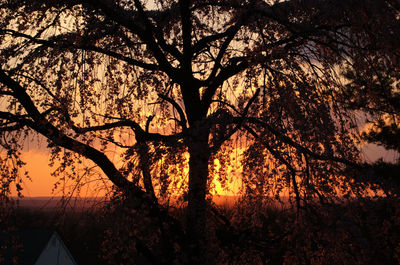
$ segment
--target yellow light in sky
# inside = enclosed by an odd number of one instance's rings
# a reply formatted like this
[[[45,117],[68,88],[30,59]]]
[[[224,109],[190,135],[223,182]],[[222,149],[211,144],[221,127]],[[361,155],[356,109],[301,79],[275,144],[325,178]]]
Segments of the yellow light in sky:
[[[57,164],[50,168],[49,164],[50,154],[48,150],[38,149],[34,149],[22,152],[22,157],[26,164],[25,168],[29,173],[31,180],[25,178],[22,185],[23,189],[22,194],[26,197],[40,197],[63,196],[62,191],[59,189],[54,190],[54,185],[59,179],[51,175],[52,171],[58,166]],[[235,179],[227,180],[227,189],[223,188],[219,180],[218,172],[221,168],[221,165],[218,159],[214,159],[215,174],[211,177],[213,180],[213,189],[210,191],[212,195],[237,195],[239,191],[240,185],[236,180],[235,182],[238,173],[237,169],[231,167],[227,169],[228,176]],[[95,196],[103,196],[109,191],[105,189],[99,190],[94,181],[92,184],[87,187],[85,192],[79,196],[86,196],[90,197]],[[189,171],[188,164],[182,171],[184,176],[188,176]],[[68,188],[71,188],[74,180],[70,180],[66,191],[68,192]],[[16,191],[12,189],[12,196],[17,196]],[[111,186],[111,183],[105,179],[106,182],[104,187],[108,185]],[[112,160],[118,159],[119,155],[114,155]],[[188,162],[189,154],[186,154]]]

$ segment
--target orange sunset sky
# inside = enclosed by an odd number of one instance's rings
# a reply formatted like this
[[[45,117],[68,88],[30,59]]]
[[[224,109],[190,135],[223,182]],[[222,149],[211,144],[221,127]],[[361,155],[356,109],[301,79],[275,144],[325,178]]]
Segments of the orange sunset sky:
[[[24,161],[28,164],[24,167],[29,173],[31,180],[25,179],[22,186],[23,188],[22,194],[26,197],[59,196],[63,195],[60,189],[53,191],[54,185],[58,179],[50,174],[56,166],[50,168],[49,163],[50,154],[49,150],[45,148],[46,144],[44,142],[40,144],[36,143],[31,143],[22,153]],[[374,161],[381,157],[386,161],[394,161],[399,155],[393,151],[386,151],[381,147],[373,145],[367,145],[362,148],[364,156],[367,161]],[[103,189],[104,186],[101,181],[94,181],[81,190],[80,196],[101,196],[103,195],[108,191]],[[216,186],[216,192],[220,195],[234,195],[237,193],[240,186],[240,181],[238,176],[240,172],[235,172],[231,174],[232,182],[229,187],[231,191],[224,191],[218,182],[213,182]],[[109,154],[108,153],[109,158],[115,161],[120,157],[116,155]],[[70,188],[74,186],[73,180],[69,180],[65,184]],[[14,190],[12,195],[16,195]],[[60,185],[64,185],[63,181]]]

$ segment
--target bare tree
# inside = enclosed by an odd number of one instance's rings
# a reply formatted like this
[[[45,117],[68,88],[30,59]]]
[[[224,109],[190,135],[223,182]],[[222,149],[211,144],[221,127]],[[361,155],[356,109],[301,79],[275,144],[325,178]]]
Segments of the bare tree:
[[[319,197],[322,201],[327,195],[360,192],[343,169],[350,167],[361,169],[361,161],[354,137],[358,134],[352,111],[336,97],[345,87],[346,81],[341,75],[345,67],[356,70],[363,66],[361,58],[379,65],[382,61],[372,60],[386,54],[393,63],[398,59],[399,35],[399,5],[397,1],[330,1],[306,0],[274,1],[248,0],[199,1],[195,0],[139,1],[78,0],[74,1],[16,1],[1,1],[0,44],[1,144],[8,153],[2,161],[19,160],[22,138],[31,131],[46,137],[55,157],[63,152],[72,152],[78,156],[92,161],[116,187],[131,198],[133,207],[146,207],[151,216],[169,224],[177,222],[161,209],[157,199],[172,188],[187,185],[187,217],[185,229],[181,231],[187,243],[187,263],[203,264],[207,262],[206,233],[207,196],[212,177],[209,173],[216,157],[229,163],[229,154],[234,148],[233,141],[246,141],[243,163],[244,193],[253,196],[276,195],[285,190],[295,197],[299,207],[310,198]],[[105,153],[110,146],[122,150],[124,165],[121,169]],[[187,184],[183,175],[178,182],[173,180],[185,171],[185,153],[189,154]],[[60,159],[71,159],[70,155],[59,155]],[[12,179],[18,178],[17,170],[12,172]],[[14,168],[21,167],[20,161]]]

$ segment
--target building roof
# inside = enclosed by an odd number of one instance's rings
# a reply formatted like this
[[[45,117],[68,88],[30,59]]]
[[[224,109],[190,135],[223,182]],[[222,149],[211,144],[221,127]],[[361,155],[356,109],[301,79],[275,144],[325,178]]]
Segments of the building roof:
[[[54,236],[60,241],[62,246],[70,257],[73,261],[73,259],[69,252],[66,248],[61,239],[55,231],[40,229],[24,229],[17,232],[6,235],[0,235],[0,246],[11,243],[13,238],[14,238],[18,241],[16,242],[21,244],[21,248],[16,249],[11,246],[5,246],[7,250],[3,254],[5,259],[2,264],[7,265],[13,265],[12,258],[18,255],[18,264],[23,265],[34,265],[38,260],[40,256],[46,247],[49,243],[50,239]]]

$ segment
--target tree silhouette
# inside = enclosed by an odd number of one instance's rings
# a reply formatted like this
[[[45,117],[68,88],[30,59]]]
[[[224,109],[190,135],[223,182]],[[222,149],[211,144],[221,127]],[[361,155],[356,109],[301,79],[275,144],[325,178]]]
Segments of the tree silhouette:
[[[24,139],[32,131],[46,138],[54,159],[63,161],[61,167],[71,167],[74,160],[87,159],[93,162],[115,186],[129,198],[129,208],[145,209],[161,228],[166,224],[186,243],[187,262],[200,264],[208,262],[206,237],[207,197],[213,180],[214,159],[221,161],[220,182],[225,183],[234,143],[243,143],[243,192],[249,196],[277,195],[287,190],[300,207],[315,196],[323,200],[329,195],[359,192],[353,185],[364,183],[355,182],[345,169],[362,167],[354,137],[358,133],[351,108],[339,98],[347,88],[340,69],[362,70],[369,72],[362,59],[378,66],[386,62],[377,59],[386,55],[392,63],[398,62],[399,32],[399,5],[397,1],[320,1],[314,0],[266,1],[256,0],[188,1],[110,1],[106,0],[46,1],[1,1],[0,47],[1,117],[1,144],[7,152],[1,162],[10,169],[2,178],[19,182],[19,170],[23,165],[19,158]],[[159,204],[158,199],[180,186],[187,195],[186,225],[182,228]],[[124,164],[122,168],[106,154],[111,147],[122,150]],[[189,168],[188,178],[184,177],[185,165]],[[358,84],[349,91],[360,91]]]
[[[385,56],[378,58],[361,58],[363,67],[357,71],[351,70],[345,71],[344,77],[349,81],[339,98],[351,109],[360,111],[367,115],[366,125],[360,135],[360,140],[364,142],[377,144],[388,150],[400,151],[400,124],[399,120],[400,100],[399,86],[398,82],[399,78],[399,70],[396,62],[389,57]],[[375,174],[389,181],[388,185],[392,187],[399,183],[398,176],[400,172],[400,160],[387,162],[380,159],[372,165]],[[376,61],[380,63],[372,63]]]

